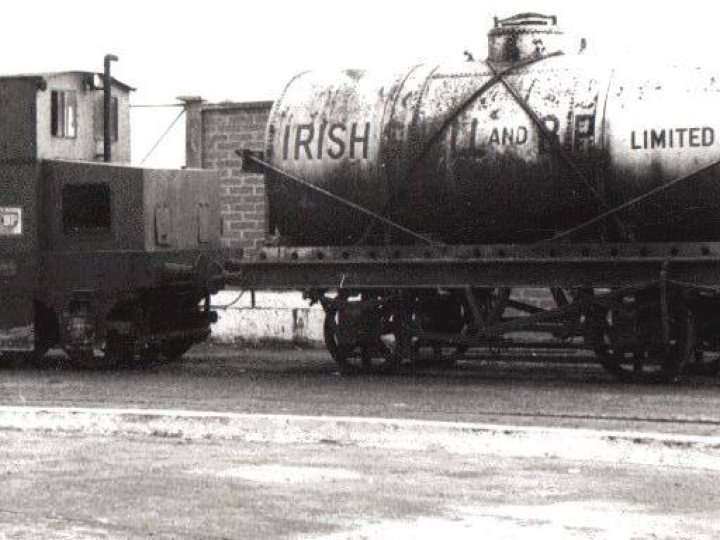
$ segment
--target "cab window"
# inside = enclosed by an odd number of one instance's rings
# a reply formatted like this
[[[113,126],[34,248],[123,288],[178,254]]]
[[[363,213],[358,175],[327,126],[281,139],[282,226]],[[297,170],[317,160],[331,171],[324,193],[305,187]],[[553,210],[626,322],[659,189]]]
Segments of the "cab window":
[[[68,184],[62,188],[62,222],[63,230],[66,235],[75,234],[105,232],[110,231],[111,225],[111,201],[109,185],[105,184]]]

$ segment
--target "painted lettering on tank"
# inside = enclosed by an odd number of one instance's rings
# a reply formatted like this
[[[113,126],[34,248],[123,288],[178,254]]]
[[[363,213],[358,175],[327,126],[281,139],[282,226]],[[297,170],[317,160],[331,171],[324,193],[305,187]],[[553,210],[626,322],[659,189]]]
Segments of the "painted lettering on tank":
[[[716,139],[714,127],[684,127],[682,128],[667,128],[636,130],[632,130],[630,136],[630,145],[632,150],[672,149],[677,148],[695,148],[708,147],[714,145]]]
[[[554,115],[547,115],[541,119],[548,134],[552,138],[555,143],[559,143],[559,138],[560,120]],[[542,154],[548,154],[552,151],[553,145],[551,141],[540,132],[539,147],[539,152]]]
[[[344,155],[346,146],[344,140],[346,129],[343,124],[333,124],[329,131],[329,141],[335,145],[328,148],[328,156],[332,159],[339,159]]]
[[[314,124],[306,124],[297,126],[294,149],[294,159],[296,160],[300,159],[300,148],[304,149],[306,158],[308,159],[312,159],[312,155],[310,147],[315,134]]]
[[[351,127],[351,133],[349,147],[350,145],[350,158],[354,160],[355,154],[356,144],[360,143],[361,149],[362,159],[367,159],[367,152],[369,141],[370,127],[370,123],[365,123],[364,130],[361,136],[357,129],[358,127],[358,123],[353,123]]]
[[[284,160],[311,160],[327,158],[337,160],[347,157],[351,159],[368,159],[372,126],[370,122],[360,123],[355,122],[350,124],[321,122],[317,123],[300,124],[285,127],[282,143],[282,155]]]
[[[516,145],[522,145],[526,143],[528,139],[528,129],[524,126],[519,126],[515,128],[511,127],[494,128],[488,138],[487,143],[489,145],[501,145],[505,146]]]
[[[327,122],[322,122],[320,125],[319,134],[317,140],[317,159],[321,159],[323,155],[323,147],[325,140],[325,132],[327,128]]]

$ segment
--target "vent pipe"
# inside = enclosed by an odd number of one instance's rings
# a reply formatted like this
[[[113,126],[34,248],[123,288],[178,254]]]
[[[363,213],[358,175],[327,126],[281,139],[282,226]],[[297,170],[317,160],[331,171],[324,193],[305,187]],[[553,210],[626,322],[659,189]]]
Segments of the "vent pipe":
[[[112,161],[112,127],[111,123],[112,117],[112,89],[111,66],[111,62],[118,61],[118,57],[114,55],[108,54],[104,58],[104,72],[103,87],[104,93],[103,98],[104,139],[103,154],[105,163]]]

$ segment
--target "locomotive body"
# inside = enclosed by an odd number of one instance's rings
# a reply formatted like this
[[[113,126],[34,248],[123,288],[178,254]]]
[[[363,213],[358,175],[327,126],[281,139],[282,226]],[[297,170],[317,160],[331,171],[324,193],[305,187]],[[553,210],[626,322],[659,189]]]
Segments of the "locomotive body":
[[[514,69],[506,64],[467,62],[453,66],[416,66],[397,75],[353,71],[302,74],[292,80],[274,106],[269,122],[266,154],[270,164],[441,242],[456,244],[530,242],[549,238],[606,210],[717,161],[720,154],[720,127],[708,112],[720,107],[720,72],[683,68],[625,72],[598,65],[581,55],[545,57]],[[621,214],[624,223],[640,241],[707,241],[720,239],[720,172],[711,171],[696,180]],[[358,219],[357,213],[295,185],[273,180],[268,181],[269,223],[289,245],[347,245],[368,240],[369,219]],[[502,70],[512,92],[495,76]],[[554,149],[548,135],[556,140],[560,150]],[[543,126],[538,126],[527,108]]]
[[[82,72],[0,77],[0,110],[3,116],[0,144],[0,353],[25,352],[40,356],[50,348],[63,349],[71,362],[88,366],[107,365],[160,355],[173,358],[207,335],[215,315],[209,307],[209,296],[223,284],[218,178],[211,171],[165,171],[136,168],[122,164],[129,160],[129,87],[111,78],[106,64],[106,75]],[[100,149],[107,163],[94,162]],[[104,118],[94,112],[106,109]]]
[[[164,171],[95,163],[45,160],[32,163],[0,166],[4,186],[15,186],[3,193],[2,267],[3,271],[2,350],[43,352],[52,347],[64,348],[72,362],[90,366],[131,360],[136,354],[174,356],[209,334],[209,324],[214,321],[214,313],[198,305],[222,284],[218,191],[215,176],[209,171]]]

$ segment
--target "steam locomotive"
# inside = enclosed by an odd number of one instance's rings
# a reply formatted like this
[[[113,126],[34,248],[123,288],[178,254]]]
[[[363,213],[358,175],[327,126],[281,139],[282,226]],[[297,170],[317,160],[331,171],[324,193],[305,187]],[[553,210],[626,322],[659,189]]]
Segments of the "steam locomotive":
[[[229,282],[248,288],[301,289],[326,308],[325,340],[341,370],[394,369],[428,351],[449,363],[469,347],[525,346],[517,332],[544,332],[554,341],[593,351],[606,369],[621,378],[656,377],[670,381],[688,370],[716,372],[720,322],[720,129],[711,113],[720,104],[720,73],[688,68],[614,70],[582,54],[574,54],[555,17],[529,13],[497,20],[489,33],[488,59],[449,65],[417,65],[399,72],[347,71],[302,73],[293,78],[272,106],[264,152],[242,151],[246,170],[265,173],[268,208],[268,232],[274,244],[237,262],[240,271],[227,275]],[[546,289],[550,306],[526,302],[515,291],[529,287]]]

